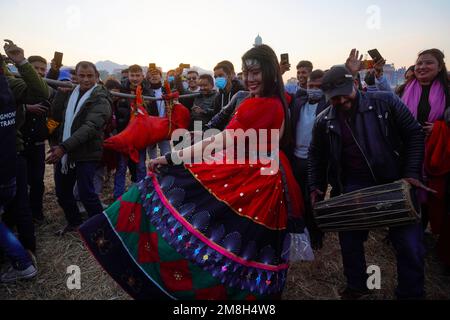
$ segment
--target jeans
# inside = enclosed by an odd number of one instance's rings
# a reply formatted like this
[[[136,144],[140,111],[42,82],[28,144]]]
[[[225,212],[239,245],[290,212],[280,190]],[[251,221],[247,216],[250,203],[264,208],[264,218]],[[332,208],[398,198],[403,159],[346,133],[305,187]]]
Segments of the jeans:
[[[133,162],[129,158],[119,154],[119,159],[115,176],[114,187],[114,199],[117,199],[125,193],[126,185],[126,177],[127,169],[129,162]],[[133,181],[134,183],[142,181],[146,177],[147,173],[146,162],[146,151],[142,149],[139,153],[140,158],[139,162],[136,167],[137,168],[136,177],[136,181]]]
[[[16,161],[16,176],[17,190],[14,198],[6,207],[4,219],[4,222],[8,228],[12,229],[16,226],[19,237],[19,239],[23,246],[34,253],[36,252],[36,243],[35,230],[32,213],[30,206],[28,191],[28,183],[27,160],[23,155],[19,154]]]
[[[158,146],[160,150],[160,155],[163,156],[170,152],[171,152],[171,147],[170,140],[166,140],[168,141],[163,141],[155,145],[148,148],[148,154],[150,159],[156,159],[158,156]]]
[[[396,252],[397,263],[398,283],[396,294],[398,299],[422,299],[425,295],[424,288],[425,250],[423,242],[423,232],[421,223],[410,225],[390,228],[389,233],[389,237],[393,245]],[[344,273],[347,279],[347,284],[349,288],[359,290],[367,290],[367,267],[365,257],[364,243],[368,238],[369,231],[352,231],[339,233],[339,238],[340,242],[344,268]],[[366,187],[368,185],[345,188],[347,193]]]
[[[14,268],[21,271],[26,269],[32,265],[32,261],[30,256],[24,248],[20,242],[6,225],[0,221],[0,248],[1,250],[11,262]],[[2,214],[4,209],[4,208],[8,203],[14,199],[16,192],[16,178],[7,183],[0,186],[0,218]]]
[[[4,223],[0,222],[0,248],[11,262],[13,267],[17,270],[23,271],[30,267],[33,263],[29,254],[22,245],[20,241],[16,238],[14,234]]]
[[[97,193],[95,192],[94,181],[95,172],[99,166],[99,162],[92,161],[88,162],[76,162],[74,168],[69,168],[68,173],[64,175],[61,171],[61,161],[56,165],[55,172],[55,181],[56,193],[59,205],[63,208],[67,222],[71,227],[76,227],[82,224],[82,220],[73,192],[75,184],[77,182],[80,199],[89,216],[92,217],[103,212],[103,208],[101,202]]]
[[[27,160],[27,167],[30,205],[33,217],[39,219],[43,219],[43,197],[45,189],[44,183],[45,169],[45,144],[40,145],[36,145],[28,146],[25,151],[24,155]]]
[[[101,167],[98,167],[95,173],[93,183],[94,183],[94,187],[96,194],[100,197],[102,194],[103,190],[103,186],[105,174],[105,167],[103,166],[99,166]],[[74,196],[76,200],[76,201],[80,201],[80,197],[78,189],[78,185],[76,182],[74,189]]]

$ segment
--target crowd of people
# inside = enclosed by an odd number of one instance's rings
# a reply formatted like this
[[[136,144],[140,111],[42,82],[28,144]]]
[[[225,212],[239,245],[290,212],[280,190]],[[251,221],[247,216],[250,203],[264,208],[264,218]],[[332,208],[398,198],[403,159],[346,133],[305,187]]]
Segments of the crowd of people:
[[[419,52],[416,63],[407,70],[404,84],[397,88],[390,88],[383,71],[386,60],[380,59],[361,77],[363,62],[358,50],[352,50],[347,60],[327,70],[315,69],[311,61],[301,61],[297,66],[298,87],[286,89],[282,77],[291,67],[288,61],[280,61],[271,48],[265,45],[253,47],[242,58],[242,73],[237,74],[231,61],[221,61],[213,69],[214,76],[180,68],[168,71],[164,79],[161,68],[154,67],[145,72],[138,64],[123,70],[121,80],[111,77],[101,81],[95,64],[81,60],[72,71],[52,61],[47,71],[47,60],[39,56],[25,57],[24,50],[9,41],[4,47],[6,56],[1,56],[0,81],[0,134],[2,141],[0,160],[0,249],[5,265],[0,280],[7,283],[33,278],[38,274],[35,226],[45,221],[43,201],[46,164],[53,165],[56,196],[68,224],[54,236],[79,232],[90,250],[107,272],[134,298],[221,299],[256,299],[279,298],[284,290],[289,262],[290,239],[296,235],[305,235],[314,251],[323,249],[325,235],[317,224],[313,210],[331,188],[331,197],[403,179],[416,189],[422,222],[390,228],[388,239],[396,251],[398,270],[397,299],[425,299],[425,236],[438,235],[437,252],[444,268],[450,269],[450,85],[444,55],[438,48]],[[168,116],[168,91],[179,91],[179,102],[190,110],[190,132],[217,129],[220,133],[179,151],[169,139],[140,150],[137,164],[127,155],[104,150],[104,141],[125,131],[133,120],[133,99],[115,96],[111,93],[135,94],[140,87],[144,96],[157,98],[144,103],[149,116],[162,119]],[[280,130],[280,172],[268,176],[259,174],[268,166],[262,164],[187,164],[194,153],[212,147],[222,156],[235,138],[231,132],[239,129]],[[342,299],[357,299],[370,294],[364,248],[369,231],[340,231],[339,237],[347,286],[340,292]],[[114,172],[114,204],[109,208],[100,199],[106,171]],[[74,86],[48,85],[45,78],[70,83]],[[20,76],[11,74],[6,62],[16,65]],[[128,171],[132,184],[127,189]],[[276,152],[268,141],[269,152]],[[82,212],[90,218],[83,222]]]

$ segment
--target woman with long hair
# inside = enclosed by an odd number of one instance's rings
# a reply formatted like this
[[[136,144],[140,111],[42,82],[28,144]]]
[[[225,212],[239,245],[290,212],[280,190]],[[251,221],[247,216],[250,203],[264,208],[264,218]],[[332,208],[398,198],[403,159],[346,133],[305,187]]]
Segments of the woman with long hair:
[[[186,148],[151,161],[149,176],[125,194],[102,215],[90,220],[80,228],[80,232],[90,250],[104,268],[134,299],[231,299],[235,300],[280,298],[284,288],[289,265],[291,233],[303,233],[304,228],[302,223],[303,205],[300,189],[294,178],[286,156],[283,151],[278,152],[278,142],[287,147],[290,140],[289,133],[288,108],[277,56],[270,47],[264,45],[249,50],[242,58],[244,77],[251,96],[242,104],[225,131]],[[253,155],[251,132],[256,133],[256,146],[265,148],[267,157]],[[214,150],[209,157],[202,156],[199,163],[190,164],[197,154],[203,155],[208,150]],[[235,143],[244,140],[245,152]],[[263,136],[268,130],[270,137]],[[242,138],[244,132],[249,134]]]
[[[435,150],[442,150],[445,146],[437,146],[440,142],[443,135],[447,135],[450,129],[445,123],[445,114],[450,107],[449,82],[444,53],[437,49],[428,49],[419,54],[414,70],[414,76],[408,82],[403,92],[402,99],[415,117],[425,130],[427,138],[426,158],[424,171],[427,184],[433,189],[437,190],[437,194],[430,194],[423,200],[422,213],[424,228],[427,228],[430,222],[433,234],[441,235],[438,245],[441,258],[450,268],[450,200],[447,195],[450,182],[450,173],[446,164],[450,163],[450,158],[443,159],[439,156],[440,163],[428,159],[436,159]],[[445,140],[444,145],[449,143]]]

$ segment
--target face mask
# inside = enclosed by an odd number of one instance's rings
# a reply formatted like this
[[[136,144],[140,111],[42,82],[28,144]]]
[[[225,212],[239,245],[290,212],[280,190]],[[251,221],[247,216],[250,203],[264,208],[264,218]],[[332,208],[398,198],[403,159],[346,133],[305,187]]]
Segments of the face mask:
[[[324,92],[320,89],[308,89],[307,92],[309,100],[310,101],[318,101],[322,99],[324,95]]]
[[[189,84],[187,82],[183,82],[183,87],[185,91],[186,89],[186,92],[189,88]]]
[[[215,84],[218,89],[223,90],[224,90],[227,84],[227,79],[223,77],[219,77],[215,79]]]
[[[173,76],[169,76],[168,79],[169,82],[174,82],[175,81],[175,77]]]

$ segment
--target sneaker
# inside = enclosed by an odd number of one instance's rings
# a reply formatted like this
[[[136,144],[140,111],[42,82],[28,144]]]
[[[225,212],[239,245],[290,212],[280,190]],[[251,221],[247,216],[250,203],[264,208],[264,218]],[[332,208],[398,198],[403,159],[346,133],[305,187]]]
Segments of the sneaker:
[[[358,300],[362,298],[366,297],[372,293],[371,291],[367,289],[363,290],[352,289],[348,287],[339,293],[341,298],[341,300]]]
[[[56,232],[55,231],[55,236],[61,237],[69,233],[77,233],[78,231],[79,226],[72,226],[68,225],[63,229]]]
[[[12,267],[11,267],[4,273],[0,275],[0,282],[3,283],[13,283],[22,280],[28,280],[33,278],[37,275],[38,271],[36,267],[32,265],[25,270],[21,271],[17,270]]]

